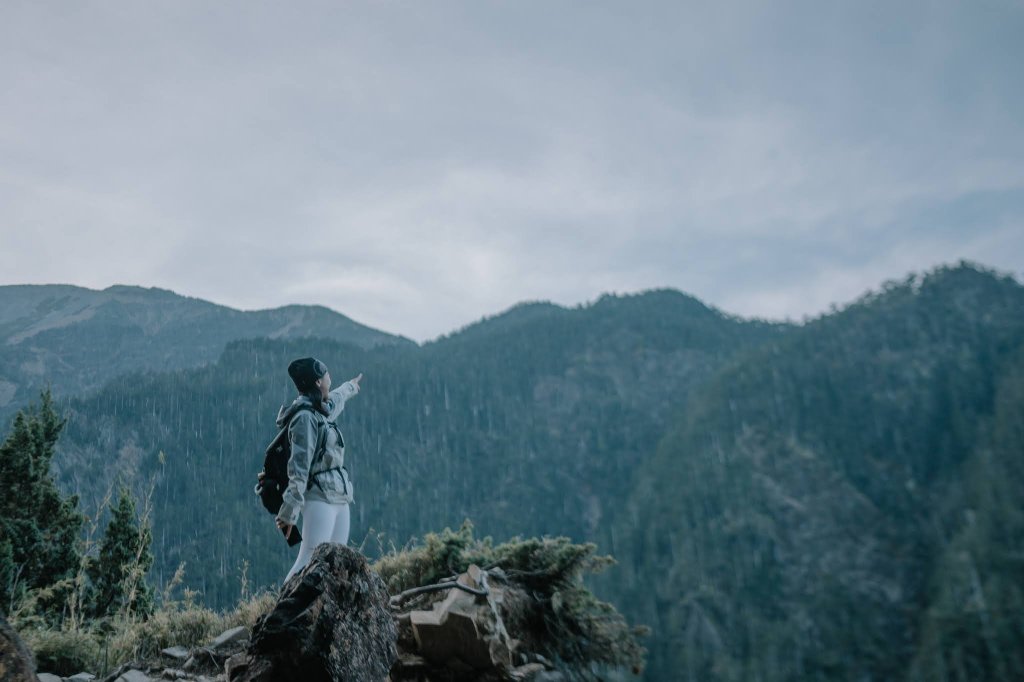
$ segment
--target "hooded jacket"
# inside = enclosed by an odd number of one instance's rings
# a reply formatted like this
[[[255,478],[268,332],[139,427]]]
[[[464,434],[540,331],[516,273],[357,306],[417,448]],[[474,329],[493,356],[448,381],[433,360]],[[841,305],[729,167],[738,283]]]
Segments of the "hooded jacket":
[[[313,499],[337,504],[353,502],[353,488],[344,465],[344,440],[335,421],[344,409],[345,402],[359,392],[358,384],[348,381],[330,392],[324,406],[330,414],[326,416],[315,410],[303,410],[296,412],[300,406],[313,404],[307,396],[300,395],[290,404],[281,406],[276,421],[278,428],[288,425],[291,454],[287,467],[289,483],[283,494],[283,503],[276,516],[286,523],[295,525],[306,500]],[[322,430],[326,430],[325,448],[322,455],[313,462],[314,451]]]

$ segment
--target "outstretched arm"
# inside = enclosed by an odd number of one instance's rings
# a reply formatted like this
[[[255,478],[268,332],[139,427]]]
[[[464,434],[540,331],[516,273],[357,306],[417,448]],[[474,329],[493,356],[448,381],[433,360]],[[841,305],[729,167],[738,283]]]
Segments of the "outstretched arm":
[[[345,402],[356,395],[360,389],[359,383],[362,378],[362,372],[358,376],[341,384],[337,389],[330,391],[329,396],[334,404],[333,408],[330,413],[329,418],[332,422],[339,416],[344,409]]]

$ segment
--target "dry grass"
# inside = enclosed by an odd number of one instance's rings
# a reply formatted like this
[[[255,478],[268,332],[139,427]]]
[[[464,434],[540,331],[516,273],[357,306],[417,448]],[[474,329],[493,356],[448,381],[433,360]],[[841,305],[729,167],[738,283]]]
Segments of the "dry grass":
[[[61,628],[43,627],[37,622],[21,622],[16,628],[36,657],[39,671],[67,676],[84,671],[104,675],[123,663],[135,660],[157,658],[161,649],[176,645],[192,647],[205,645],[222,632],[233,627],[244,626],[251,630],[259,617],[268,612],[276,604],[277,594],[270,590],[248,595],[248,588],[243,586],[243,595],[233,608],[225,612],[216,612],[196,602],[197,593],[186,588],[178,601],[171,596],[183,579],[185,565],[181,565],[161,593],[163,597],[162,605],[145,619],[130,613],[96,621],[66,620]]]

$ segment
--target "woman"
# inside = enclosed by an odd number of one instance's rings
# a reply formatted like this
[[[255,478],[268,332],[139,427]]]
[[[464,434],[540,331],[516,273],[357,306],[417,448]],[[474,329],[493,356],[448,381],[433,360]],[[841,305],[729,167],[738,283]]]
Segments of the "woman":
[[[283,494],[283,503],[274,520],[286,537],[290,537],[301,511],[303,517],[302,536],[298,557],[285,579],[285,583],[308,563],[316,546],[324,542],[347,543],[350,525],[349,505],[353,500],[353,488],[344,465],[344,441],[335,421],[344,409],[345,402],[359,392],[362,373],[331,392],[331,377],[324,363],[311,357],[294,360],[287,370],[300,393],[290,405],[282,406],[277,417],[278,429],[288,425],[291,454],[287,467],[289,483]],[[299,409],[310,405],[312,409]]]

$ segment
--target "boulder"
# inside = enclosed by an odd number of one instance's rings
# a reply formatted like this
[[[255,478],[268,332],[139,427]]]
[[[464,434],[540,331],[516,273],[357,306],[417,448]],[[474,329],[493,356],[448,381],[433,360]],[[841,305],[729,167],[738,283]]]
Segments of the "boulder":
[[[436,603],[430,611],[411,611],[409,620],[416,640],[417,650],[422,656],[435,663],[451,666],[454,659],[465,666],[477,670],[493,668],[503,661],[493,661],[484,624],[490,614],[484,598],[457,588],[452,588],[445,599]],[[474,564],[469,571],[458,576],[455,582],[477,590],[482,588],[475,576],[479,576],[479,569]],[[478,607],[478,600],[484,603]]]
[[[512,654],[517,642],[508,635],[498,609],[504,598],[504,588],[487,583],[486,572],[475,565],[470,565],[467,571],[458,576],[444,599],[434,603],[430,610],[412,610],[407,619],[399,617],[401,623],[411,628],[415,642],[415,653],[434,664],[450,670],[459,670],[472,675],[486,671],[506,670],[512,666]],[[462,585],[481,594],[476,594],[453,586]],[[408,667],[403,659],[400,664],[403,669]]]
[[[549,682],[564,681],[565,677],[542,655],[528,649],[530,644],[536,644],[538,637],[523,626],[533,618],[524,618],[536,605],[536,600],[520,588],[511,583],[507,574],[498,567],[487,570],[471,564],[465,573],[443,580],[435,585],[413,588],[391,598],[393,606],[400,609],[407,595],[412,597],[408,603],[419,603],[419,608],[409,608],[396,614],[399,631],[399,658],[391,670],[392,682],[399,682],[442,679],[451,682],[490,682],[494,681]],[[515,637],[507,630],[506,621],[516,627]]]
[[[35,662],[29,650],[22,641],[16,632],[0,614],[0,680],[20,680],[33,681],[37,679],[35,672]]]
[[[42,672],[44,673],[39,673],[37,678],[20,678],[25,680],[36,679],[40,682],[63,682],[63,680],[60,676],[50,673]],[[5,680],[8,678],[0,678]]]
[[[267,682],[299,680],[340,682],[350,680],[369,682],[386,680],[390,669],[398,654],[396,646],[397,631],[389,606],[389,595],[383,582],[358,551],[338,543],[324,543],[317,546],[308,565],[285,584],[273,609],[256,622],[247,651],[248,661],[232,660],[230,682]]]

